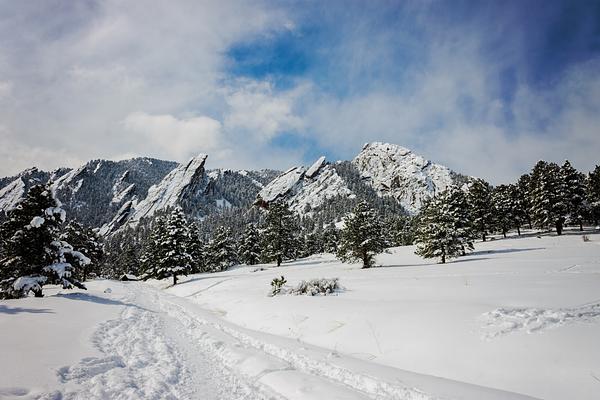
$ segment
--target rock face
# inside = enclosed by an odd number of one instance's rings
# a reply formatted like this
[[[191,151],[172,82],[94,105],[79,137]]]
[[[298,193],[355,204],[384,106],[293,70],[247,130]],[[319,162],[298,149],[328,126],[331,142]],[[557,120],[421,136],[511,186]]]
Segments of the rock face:
[[[138,204],[129,219],[129,223],[136,223],[143,218],[152,216],[156,211],[170,207],[179,206],[186,208],[193,207],[194,199],[196,199],[204,193],[207,187],[208,179],[205,173],[204,165],[207,158],[207,154],[200,154],[189,161],[188,163],[180,165],[164,177],[160,183],[151,187],[148,191],[147,197]]]
[[[427,199],[449,187],[454,182],[451,170],[444,166],[433,163],[405,148],[400,146],[386,143],[375,142],[366,144],[358,155],[352,161],[359,171],[362,178],[376,190],[380,196],[392,196],[410,213],[416,213]]]
[[[452,171],[441,165],[433,163],[403,147],[391,144],[375,142],[364,145],[362,150],[352,161],[352,165],[360,176],[361,183],[370,187],[381,197],[392,197],[408,212],[412,214],[417,213],[426,199],[450,186],[454,180]],[[258,194],[257,203],[265,205],[277,199],[283,199],[287,201],[291,209],[302,214],[322,205],[326,200],[339,196],[348,197],[357,195],[352,188],[360,187],[356,182],[348,180],[350,175],[343,177],[336,171],[335,165],[326,163],[325,157],[321,157],[309,168],[298,166],[290,169],[275,179]]]
[[[274,201],[280,199],[286,200],[291,210],[301,214],[305,213],[320,206],[327,200],[337,196],[352,196],[351,191],[332,165],[326,162],[325,157],[320,157],[314,164],[307,169],[301,166],[291,168],[275,179],[259,192],[256,203],[265,206]]]

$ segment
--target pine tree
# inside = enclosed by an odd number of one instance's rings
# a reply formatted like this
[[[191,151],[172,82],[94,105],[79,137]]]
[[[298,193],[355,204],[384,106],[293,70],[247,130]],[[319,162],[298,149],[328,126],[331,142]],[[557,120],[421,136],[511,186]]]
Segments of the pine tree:
[[[578,224],[582,232],[583,229],[583,221],[587,212],[586,192],[585,181],[585,175],[579,172],[578,172],[567,159],[561,167],[561,178],[563,182],[566,206],[570,221]]]
[[[388,216],[385,220],[385,235],[389,244],[393,246],[399,246],[412,245],[414,240],[413,222],[410,216],[402,214]]]
[[[600,220],[600,165],[596,165],[595,169],[589,173],[587,181],[587,188],[586,192],[587,198],[590,208],[591,216],[593,220],[595,225],[597,226]]]
[[[449,258],[464,254],[466,249],[473,249],[471,223],[460,214],[464,213],[457,208],[461,201],[456,200],[458,190],[450,189],[439,194],[424,205],[419,216],[415,239],[417,249],[415,253],[425,258],[439,258],[443,264]]]
[[[197,225],[191,222],[190,227],[188,234],[188,251],[192,259],[192,265],[191,263],[190,273],[197,273],[202,272],[206,270],[206,257],[204,252],[205,244],[201,238],[199,232]]]
[[[263,254],[264,259],[268,261],[275,261],[279,267],[283,260],[289,258],[293,258],[298,244],[294,234],[295,223],[293,214],[284,202],[277,201],[270,204],[265,220],[265,225],[262,242]]]
[[[37,297],[42,297],[42,285],[55,283],[62,284],[63,288],[70,288],[74,286],[86,289],[76,278],[76,266],[88,264],[90,260],[79,251],[75,251],[71,245],[65,241],[60,240],[60,230],[66,215],[64,211],[48,185],[36,185],[31,188],[23,201],[13,210],[8,214],[8,218],[0,228],[0,236],[3,249],[2,253],[3,257],[0,261],[0,282],[1,290],[0,297],[9,298],[25,297],[30,291]]]
[[[543,161],[539,161],[534,167],[532,172],[529,192],[530,196],[532,218],[535,224],[541,228],[545,228],[554,225],[558,235],[562,235],[563,226],[567,212],[566,192],[564,183],[561,177],[561,168],[556,164]]]
[[[530,186],[531,176],[528,174],[523,174],[519,179],[516,185],[518,189],[515,193],[518,197],[518,206],[522,222],[527,222],[529,229],[533,229],[531,214],[531,206],[530,199],[531,197],[529,192]]]
[[[239,251],[240,255],[241,261],[247,265],[255,265],[260,261],[261,249],[260,237],[258,229],[256,225],[251,223],[247,227],[242,237]]]
[[[210,272],[217,272],[226,270],[237,262],[237,254],[235,248],[235,243],[230,229],[221,226],[216,231],[213,239],[208,244],[205,251],[206,266]]]
[[[339,239],[340,237],[339,230],[336,228],[334,223],[329,223],[325,228],[323,235],[323,248],[325,252],[332,253],[336,253],[337,251]]]
[[[85,227],[74,220],[70,220],[61,236],[61,239],[67,242],[80,251],[81,251],[90,259],[90,263],[87,265],[82,265],[77,269],[80,273],[82,281],[86,281],[89,273],[99,274],[104,251],[102,241],[98,234],[88,227]]]
[[[181,208],[175,208],[170,212],[164,224],[161,218],[156,221],[151,235],[141,260],[143,269],[144,269],[142,279],[146,280],[150,278],[159,279],[172,278],[174,286],[177,282],[177,277],[181,275],[187,275],[191,268],[193,261],[188,249],[189,239],[188,225]]]
[[[467,195],[464,191],[455,186],[452,186],[447,189],[445,194],[450,207],[450,213],[454,220],[454,234],[461,247],[461,255],[465,255],[467,251],[473,251],[473,240],[476,235],[476,232],[473,226],[473,216],[469,207]]]
[[[514,214],[515,205],[514,204],[513,189],[508,185],[500,185],[493,189],[492,197],[492,201],[494,212],[494,220],[502,232],[504,238],[506,238],[506,234],[512,227],[515,223],[516,218]]]
[[[493,223],[492,204],[492,199],[491,197],[492,189],[491,185],[481,179],[476,179],[469,185],[468,192],[468,200],[473,220],[473,229],[481,235],[483,241],[486,241],[488,232]]]
[[[344,227],[341,232],[341,238],[337,253],[337,257],[344,262],[349,262],[362,261],[362,268],[369,268],[373,266],[375,255],[383,252],[386,248],[388,244],[384,238],[383,229],[383,225],[379,216],[366,202],[363,201],[358,203],[352,212],[344,218]]]

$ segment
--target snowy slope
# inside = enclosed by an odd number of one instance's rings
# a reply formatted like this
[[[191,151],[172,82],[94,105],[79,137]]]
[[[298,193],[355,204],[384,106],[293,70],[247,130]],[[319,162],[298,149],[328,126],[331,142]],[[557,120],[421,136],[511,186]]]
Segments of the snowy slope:
[[[158,210],[176,206],[184,206],[186,201],[192,201],[195,196],[201,195],[205,191],[208,180],[205,174],[204,165],[208,156],[205,154],[199,154],[188,162],[180,165],[164,177],[162,181],[149,189],[147,197],[141,201],[135,208],[129,219],[129,223],[136,224],[140,219],[151,216]]]
[[[447,167],[433,163],[405,148],[397,145],[377,142],[365,144],[362,150],[353,160],[361,175],[380,195],[395,197],[405,209],[412,213],[416,213],[420,208],[425,200],[437,193],[444,190],[453,183],[451,172]]]
[[[572,231],[561,237],[551,236],[500,239],[476,244],[475,253],[442,266],[416,257],[411,246],[397,248],[377,258],[382,267],[365,270],[336,261],[331,255],[321,255],[281,265],[240,266],[224,273],[190,275],[175,287],[164,281],[138,282],[92,281],[87,292],[47,287],[45,297],[0,301],[0,398],[81,399],[274,399],[523,400],[532,398],[593,400],[597,398],[600,352],[597,339],[600,334],[600,234],[586,233],[591,240],[584,243],[579,232]],[[291,285],[315,277],[338,277],[344,289],[328,297],[285,296],[267,297],[270,280],[283,274]]]
[[[6,186],[0,190],[0,211],[4,210],[5,211],[12,210],[19,202],[22,198],[24,194],[25,190],[25,184],[20,176],[19,177]]]
[[[323,202],[336,196],[350,196],[353,194],[344,181],[338,174],[331,164],[326,163],[325,157],[321,157],[307,169],[301,166],[291,168],[276,178],[260,191],[257,197],[257,204],[267,204],[279,199],[283,199],[287,201],[291,210],[300,213],[304,213],[321,205]]]
[[[305,346],[312,345],[331,350],[330,361],[345,355],[372,364],[548,399],[597,399],[600,374],[600,347],[596,344],[600,333],[600,234],[589,234],[591,242],[584,242],[576,231],[562,237],[550,236],[500,240],[477,244],[473,254],[444,265],[417,258],[412,246],[397,248],[377,258],[384,267],[367,270],[341,263],[329,254],[283,264],[281,268],[265,265],[240,268],[218,274],[189,276],[188,281],[167,290],[219,315],[229,322],[246,329],[284,337]],[[285,296],[266,297],[271,280],[282,274],[292,286],[305,279],[338,277],[345,290],[334,296],[323,297]],[[429,394],[435,391],[428,380],[409,380],[396,370],[394,377]],[[444,396],[442,391],[438,398],[468,398],[468,396]],[[479,399],[490,399],[490,395],[480,395]]]

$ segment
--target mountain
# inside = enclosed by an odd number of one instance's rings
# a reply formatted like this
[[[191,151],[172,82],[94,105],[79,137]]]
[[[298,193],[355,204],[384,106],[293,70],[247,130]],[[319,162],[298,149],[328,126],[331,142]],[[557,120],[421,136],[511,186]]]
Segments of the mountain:
[[[258,193],[256,203],[260,205],[266,205],[278,199],[283,199],[288,202],[290,209],[301,214],[317,208],[324,204],[328,200],[332,199],[338,196],[353,196],[352,192],[331,164],[327,163],[325,157],[320,157],[317,161],[308,168],[300,166],[291,168],[276,178]]]
[[[101,234],[109,235],[127,226],[134,227],[157,212],[170,207],[181,206],[188,216],[214,225],[242,216],[252,204],[265,206],[278,199],[286,200],[292,210],[302,215],[315,217],[326,223],[337,220],[348,212],[359,199],[368,201],[384,214],[404,211],[413,214],[419,210],[425,200],[454,183],[459,183],[466,178],[441,165],[433,163],[405,148],[397,145],[376,142],[367,144],[353,160],[330,163],[322,156],[309,167],[295,166],[282,173],[274,170],[253,171],[249,170],[206,169],[207,155],[201,154],[182,164],[145,157],[121,161],[93,160],[75,169],[62,168],[48,173],[34,167],[9,178],[0,178],[0,211],[7,211],[15,207],[32,185],[48,182],[70,217],[90,226],[98,228]]]
[[[275,179],[258,193],[256,204],[265,205],[278,199],[286,200],[292,209],[300,213],[308,213],[332,200],[351,199],[358,196],[368,201],[373,201],[372,190],[378,197],[391,197],[410,214],[416,214],[427,199],[457,182],[459,176],[446,167],[432,162],[406,148],[393,144],[374,142],[365,145],[360,153],[350,162],[327,163],[324,157],[319,158],[310,168],[299,166],[291,168]],[[365,186],[372,189],[370,192]]]
[[[451,170],[444,166],[432,162],[406,148],[396,145],[385,143],[376,142],[365,144],[362,150],[352,161],[358,170],[362,178],[382,196],[390,196],[394,198],[410,213],[418,212],[425,200],[446,189],[453,184],[455,179]]]

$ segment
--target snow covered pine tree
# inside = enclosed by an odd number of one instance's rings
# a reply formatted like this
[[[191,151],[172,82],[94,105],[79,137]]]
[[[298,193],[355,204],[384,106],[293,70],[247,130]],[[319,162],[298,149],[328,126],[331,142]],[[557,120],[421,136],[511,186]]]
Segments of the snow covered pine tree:
[[[241,259],[241,261],[247,265],[253,265],[258,263],[260,259],[261,248],[260,243],[260,237],[258,229],[256,225],[251,222],[247,227],[242,237],[239,252]]]
[[[349,262],[362,261],[362,268],[369,268],[374,265],[375,255],[383,252],[387,248],[387,243],[384,237],[383,225],[379,216],[366,202],[360,201],[356,206],[352,212],[344,218],[344,227],[341,232],[341,240],[337,252],[337,257],[344,262]]]
[[[543,161],[539,161],[534,167],[531,174],[530,189],[530,198],[532,218],[537,226],[541,228],[546,228],[554,225],[557,235],[561,235],[566,218],[567,212],[567,203],[565,185],[561,177],[561,168],[556,164]]]
[[[564,186],[564,192],[566,203],[567,211],[569,218],[569,222],[578,224],[580,228],[580,231],[583,231],[583,221],[588,211],[588,205],[585,198],[586,191],[585,180],[585,175],[576,170],[567,159],[561,167],[561,176]]]
[[[493,222],[492,207],[492,197],[491,199],[492,188],[490,184],[481,179],[477,178],[468,186],[468,200],[473,218],[473,227],[481,236],[483,241],[485,242],[487,238],[487,234]]]
[[[440,258],[442,263],[446,262],[447,258],[457,257],[465,253],[465,248],[472,249],[472,234],[464,220],[463,221],[456,211],[456,202],[452,201],[452,189],[443,192],[437,195],[424,205],[418,218],[418,223],[415,240],[417,248],[415,253],[425,258]]]
[[[226,270],[237,262],[237,256],[231,230],[228,228],[221,226],[216,231],[212,240],[210,240],[205,250],[205,261],[207,269],[212,272],[217,272]]]
[[[66,289],[74,286],[85,289],[84,285],[80,283],[76,277],[76,267],[88,264],[90,260],[80,252],[74,250],[72,246],[59,238],[61,226],[65,220],[66,215],[59,202],[48,185],[36,185],[31,188],[22,202],[8,214],[8,218],[0,228],[0,234],[3,257],[0,261],[0,298],[16,298],[25,297],[31,291],[37,297],[42,297],[42,287],[46,284],[61,284]]]
[[[276,261],[278,267],[282,262],[291,252],[292,248],[296,242],[294,235],[294,215],[283,201],[278,200],[270,204],[268,210],[265,220],[265,227],[262,240],[263,246],[263,257],[269,261]]]
[[[146,280],[152,278],[159,279],[172,278],[175,286],[178,275],[187,275],[193,262],[192,258],[188,250],[189,238],[188,225],[182,210],[178,207],[173,209],[166,219],[166,223],[162,218],[157,218],[148,244],[145,250],[142,258],[143,272],[142,279]]]
[[[101,239],[91,228],[83,226],[74,220],[70,220],[61,236],[61,239],[67,242],[85,254],[90,259],[90,263],[86,265],[81,265],[79,269],[82,281],[86,281],[89,273],[93,273],[97,274],[101,271],[99,269],[103,255],[103,245]]]

